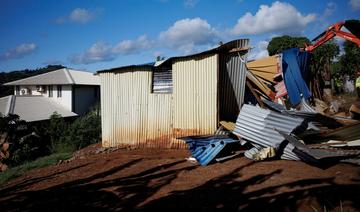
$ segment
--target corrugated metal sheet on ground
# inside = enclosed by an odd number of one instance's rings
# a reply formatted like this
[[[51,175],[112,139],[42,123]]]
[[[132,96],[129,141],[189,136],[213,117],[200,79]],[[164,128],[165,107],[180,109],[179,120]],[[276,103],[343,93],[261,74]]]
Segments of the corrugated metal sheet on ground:
[[[263,145],[266,144],[277,148],[284,139],[279,133],[273,129],[277,129],[287,133],[293,132],[296,128],[301,126],[304,121],[303,119],[284,115],[268,110],[264,109],[254,106],[245,104],[242,109],[239,115],[237,120],[236,125],[234,132],[235,134],[259,145]]]
[[[295,138],[292,136],[285,133],[280,132],[280,134],[282,134],[286,140],[290,142],[295,148],[293,151],[294,152],[298,155],[301,160],[305,162],[318,162],[315,160],[320,160],[334,158],[346,158],[359,155],[360,151],[340,151],[338,150],[334,151],[322,149],[311,149],[304,144],[300,142]]]
[[[353,140],[360,139],[360,123],[358,123],[356,124],[350,125],[329,131],[329,132],[324,134],[323,137],[327,139],[338,140],[344,141],[348,141]]]
[[[231,143],[239,142],[238,140],[231,138],[227,136],[216,135],[213,135],[209,136],[192,136],[180,138],[184,140],[185,140],[188,145],[193,157],[196,158],[199,163],[203,166],[205,166],[212,162],[227,145]]]
[[[284,147],[281,146],[284,140],[285,140],[282,135],[278,133],[275,129],[280,130],[289,134],[295,130],[305,130],[304,121],[303,119],[289,116],[283,115],[279,113],[264,109],[258,107],[245,104],[242,108],[238,117],[235,129],[233,133],[247,140],[254,146],[260,149],[264,147],[273,147],[278,150],[280,148],[284,148],[284,153],[281,157],[286,159],[293,158],[297,158],[295,154],[291,152],[294,147],[288,144]]]

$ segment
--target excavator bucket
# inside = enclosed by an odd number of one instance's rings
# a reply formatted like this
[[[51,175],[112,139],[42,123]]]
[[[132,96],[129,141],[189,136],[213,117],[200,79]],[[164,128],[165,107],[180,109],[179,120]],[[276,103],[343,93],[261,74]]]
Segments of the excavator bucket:
[[[358,38],[360,38],[360,21],[358,20],[346,20],[344,24],[344,25],[346,28],[347,29],[354,35]]]

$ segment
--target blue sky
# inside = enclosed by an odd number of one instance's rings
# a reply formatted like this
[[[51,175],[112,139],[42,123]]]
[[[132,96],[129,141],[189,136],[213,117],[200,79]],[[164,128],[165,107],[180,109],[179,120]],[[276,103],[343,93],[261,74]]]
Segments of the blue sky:
[[[279,1],[257,0],[116,0],[110,1],[96,0],[92,1],[84,0],[70,1],[42,0],[0,0],[0,71],[7,71],[25,69],[32,69],[45,66],[49,64],[62,64],[68,67],[84,70],[94,71],[132,64],[139,64],[154,61],[157,56],[168,57],[188,54],[205,50],[216,46],[220,41],[225,42],[240,38],[249,38],[254,48],[251,53],[251,58],[260,58],[267,55],[266,46],[272,37],[287,34],[313,38],[331,24],[345,19],[360,19],[360,0],[293,0]]]

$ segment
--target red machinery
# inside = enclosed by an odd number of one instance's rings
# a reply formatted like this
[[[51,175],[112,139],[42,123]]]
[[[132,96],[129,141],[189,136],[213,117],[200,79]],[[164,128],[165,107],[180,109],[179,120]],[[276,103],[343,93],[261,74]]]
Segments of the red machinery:
[[[329,28],[314,39],[311,41],[316,41],[314,44],[306,46],[305,51],[311,52],[318,47],[336,36],[338,36],[344,39],[349,40],[355,43],[360,47],[360,21],[358,20],[345,20],[347,21],[342,21],[332,25]],[[341,28],[344,26],[349,32],[341,31]]]

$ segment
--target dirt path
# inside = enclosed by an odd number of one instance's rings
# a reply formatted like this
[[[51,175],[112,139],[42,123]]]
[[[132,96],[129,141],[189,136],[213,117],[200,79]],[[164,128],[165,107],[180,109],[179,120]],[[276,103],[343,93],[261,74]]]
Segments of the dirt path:
[[[189,151],[181,150],[118,150],[118,151],[87,156],[64,164],[30,171],[22,177],[14,180],[0,187],[0,211],[95,211],[112,211],[169,209],[177,211],[189,209],[235,211],[239,210],[260,211],[321,211],[325,210],[342,211],[359,211],[360,205],[360,167],[347,164],[339,164],[323,170],[300,162],[288,161],[272,161],[255,163],[243,157],[236,158],[232,160],[203,167],[190,163],[184,159],[189,156]]]

